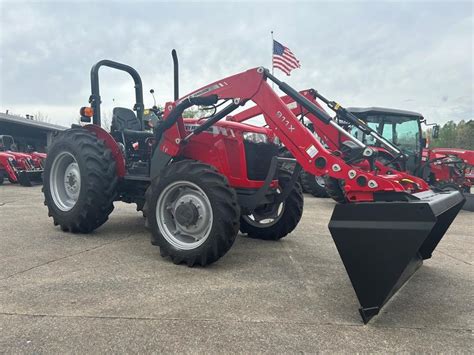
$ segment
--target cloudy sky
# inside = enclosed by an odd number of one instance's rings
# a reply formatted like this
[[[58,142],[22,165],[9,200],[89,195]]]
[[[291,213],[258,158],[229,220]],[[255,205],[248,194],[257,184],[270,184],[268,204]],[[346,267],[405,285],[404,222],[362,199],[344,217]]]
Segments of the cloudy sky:
[[[107,58],[132,65],[140,72],[144,83],[146,104],[153,105],[147,89],[154,88],[159,102],[163,103],[172,99],[172,66],[170,50],[176,48],[181,59],[181,95],[214,81],[255,66],[270,66],[271,56],[270,30],[274,31],[275,39],[289,47],[300,60],[302,67],[289,76],[276,70],[277,76],[298,89],[313,88],[346,106],[381,106],[420,111],[433,122],[443,123],[449,120],[473,119],[473,47],[474,19],[472,2],[382,1],[362,2],[257,2],[154,2],[120,1],[116,2],[52,1],[31,2],[0,0],[0,111],[8,110],[18,114],[34,114],[39,111],[48,116],[51,122],[68,125],[77,119],[79,106],[87,105],[90,89],[89,72],[91,66],[100,59]],[[106,70],[101,70],[102,96],[106,112],[114,106],[130,106],[133,101],[133,85],[126,75]]]

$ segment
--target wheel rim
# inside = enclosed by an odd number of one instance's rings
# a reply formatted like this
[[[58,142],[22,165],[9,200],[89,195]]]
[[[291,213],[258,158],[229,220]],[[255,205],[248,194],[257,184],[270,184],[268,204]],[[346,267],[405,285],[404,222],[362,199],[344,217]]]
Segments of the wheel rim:
[[[285,204],[286,203],[282,202],[272,207],[269,212],[263,213],[259,213],[258,209],[251,214],[247,215],[243,215],[242,218],[249,224],[256,227],[261,228],[266,228],[271,226],[277,223],[280,219],[284,212],[285,208]],[[282,192],[279,190],[277,190],[277,194],[280,194]],[[276,212],[276,216],[270,217],[267,215],[275,215]]]
[[[162,235],[170,245],[178,249],[185,250],[191,250],[196,248],[203,244],[209,236],[212,228],[213,220],[213,215],[211,203],[204,191],[197,185],[188,181],[177,181],[165,187],[158,198],[156,208],[156,218],[158,227]]]
[[[50,189],[52,198],[56,206],[63,211],[70,211],[75,205],[79,197],[81,186],[81,179],[79,166],[74,156],[68,152],[63,152],[56,156],[52,164],[50,179]]]
[[[322,187],[324,188],[326,186],[325,179],[323,177],[319,176],[317,176],[315,175],[314,177],[317,184]]]

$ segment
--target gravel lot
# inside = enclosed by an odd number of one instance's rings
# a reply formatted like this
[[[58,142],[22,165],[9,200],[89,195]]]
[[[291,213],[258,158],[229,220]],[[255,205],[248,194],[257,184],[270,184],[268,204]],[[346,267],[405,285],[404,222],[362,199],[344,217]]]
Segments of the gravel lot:
[[[74,235],[61,232],[47,216],[40,187],[27,188],[6,184],[0,187],[0,353],[131,352],[267,352],[271,353],[292,352],[471,352],[473,348],[473,259],[474,213],[462,210],[434,254],[398,294],[369,325],[363,325],[359,317],[357,299],[326,227],[334,204],[331,200],[306,197],[304,219],[292,234],[280,242],[266,242],[239,236],[231,251],[221,260],[207,268],[177,266],[160,257],[158,248],[152,246],[142,218],[132,205],[118,203],[108,222],[91,235]]]

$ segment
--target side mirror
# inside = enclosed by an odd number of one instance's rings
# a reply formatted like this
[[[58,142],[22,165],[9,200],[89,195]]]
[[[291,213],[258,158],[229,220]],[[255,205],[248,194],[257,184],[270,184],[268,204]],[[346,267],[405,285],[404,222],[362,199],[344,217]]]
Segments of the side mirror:
[[[433,139],[437,139],[439,136],[440,126],[438,125],[434,125],[432,129],[432,137]]]

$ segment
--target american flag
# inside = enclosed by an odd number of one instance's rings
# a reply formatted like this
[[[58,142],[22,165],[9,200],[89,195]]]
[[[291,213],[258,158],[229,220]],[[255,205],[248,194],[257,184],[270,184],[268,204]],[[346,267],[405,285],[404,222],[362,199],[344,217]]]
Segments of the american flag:
[[[289,76],[292,69],[300,68],[299,61],[291,51],[291,50],[275,40],[273,40],[273,67],[281,70]]]

